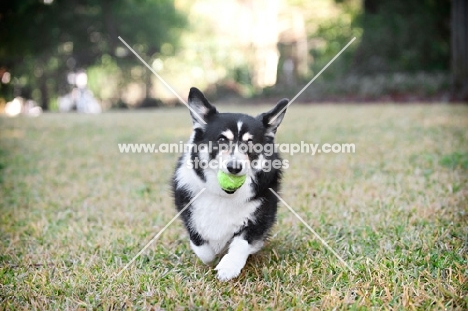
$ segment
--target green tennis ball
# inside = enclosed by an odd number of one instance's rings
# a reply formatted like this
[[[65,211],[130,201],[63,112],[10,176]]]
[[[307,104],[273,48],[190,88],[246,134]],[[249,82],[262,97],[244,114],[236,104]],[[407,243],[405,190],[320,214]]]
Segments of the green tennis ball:
[[[227,174],[220,170],[217,175],[218,181],[218,182],[223,190],[228,191],[232,191],[232,192],[236,190],[242,186],[246,179],[246,175],[240,175],[242,176]]]

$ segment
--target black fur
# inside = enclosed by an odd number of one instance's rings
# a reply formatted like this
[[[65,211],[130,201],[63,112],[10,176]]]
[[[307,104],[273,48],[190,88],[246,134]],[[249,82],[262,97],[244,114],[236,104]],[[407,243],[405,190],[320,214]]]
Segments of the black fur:
[[[210,143],[219,149],[213,149],[209,155],[210,161],[217,158],[222,143],[218,142],[221,132],[230,129],[234,135],[233,144],[242,144],[242,135],[247,132],[253,135],[252,144],[260,144],[275,143],[271,133],[274,134],[284,115],[284,111],[271,125],[270,120],[287,105],[288,100],[281,100],[274,109],[255,117],[238,113],[219,113],[215,107],[210,104],[198,89],[192,88],[189,95],[190,106],[197,114],[191,111],[194,128],[192,143],[197,145]],[[255,180],[251,185],[253,194],[246,201],[258,200],[262,202],[249,221],[236,232],[232,232],[232,237],[242,235],[249,244],[256,241],[265,239],[276,220],[278,198],[268,189],[271,188],[278,193],[280,186],[282,173],[281,169],[272,168],[269,172],[258,170],[255,174]],[[178,211],[185,207],[196,194],[190,189],[190,185],[181,186],[177,180],[177,170],[182,164],[183,154],[179,159],[175,174],[172,180],[172,188],[176,207]],[[204,239],[190,224],[192,213],[190,206],[184,212],[181,217],[193,243],[198,246],[203,245]],[[193,168],[200,181],[206,184],[208,181],[202,168]],[[193,162],[201,159],[198,150],[190,150],[190,157]],[[269,156],[262,155],[267,161],[282,160],[276,152]],[[260,155],[254,152],[249,152],[248,157],[251,161],[259,159]],[[241,130],[238,134],[238,121],[242,122]],[[206,187],[213,187],[207,183]]]

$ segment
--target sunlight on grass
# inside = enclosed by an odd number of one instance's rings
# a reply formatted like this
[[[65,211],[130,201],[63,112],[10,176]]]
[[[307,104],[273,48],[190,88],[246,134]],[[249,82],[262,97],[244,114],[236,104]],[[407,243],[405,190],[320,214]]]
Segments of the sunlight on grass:
[[[177,156],[173,154],[119,154],[117,143],[176,143],[187,140],[192,128],[187,109],[159,110],[153,112],[107,113],[99,116],[46,114],[37,118],[0,119],[0,225],[0,301],[4,309],[130,308],[195,309],[263,310],[355,308],[428,309],[468,309],[467,200],[468,108],[463,106],[431,105],[396,106],[390,105],[302,106],[297,103],[290,108],[277,134],[277,142],[356,143],[356,154],[283,155],[291,162],[280,194],[359,275],[353,275],[309,233],[284,206],[280,206],[279,219],[264,250],[250,258],[238,279],[228,283],[218,283],[213,269],[202,264],[190,250],[184,228],[178,220],[119,279],[111,279],[176,213],[172,201],[169,183]],[[266,106],[253,107],[220,107],[221,111],[235,110],[256,113],[266,110]]]

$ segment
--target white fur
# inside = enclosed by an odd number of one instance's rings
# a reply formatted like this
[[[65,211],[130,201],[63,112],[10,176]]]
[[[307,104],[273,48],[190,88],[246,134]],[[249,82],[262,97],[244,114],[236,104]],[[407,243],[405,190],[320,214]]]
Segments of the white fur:
[[[192,222],[190,225],[194,227],[204,240],[207,240],[217,255],[224,249],[231,238],[233,233],[237,232],[242,226],[246,224],[260,204],[260,201],[246,201],[253,196],[251,184],[254,173],[249,171],[249,173],[244,184],[233,194],[228,194],[222,190],[217,180],[217,170],[209,169],[205,169],[206,183],[203,182],[189,166],[191,160],[189,155],[185,155],[183,163],[179,168],[176,175],[179,187],[185,187],[192,190],[194,196],[204,188],[206,189],[192,204]]]
[[[210,246],[216,254],[222,253],[235,232],[239,231],[239,229],[246,224],[260,204],[260,201],[245,202],[240,200],[237,192],[231,195],[233,198],[218,195],[211,192],[208,189],[192,203],[192,218],[190,224]]]
[[[243,122],[242,121],[238,121],[237,124],[238,129],[238,133],[239,135],[243,124]]]
[[[241,270],[245,265],[246,262],[249,255],[254,253],[261,249],[263,242],[258,242],[252,245],[249,244],[246,240],[239,236],[235,237],[229,247],[228,253],[223,257],[215,269],[218,271],[218,279],[222,281],[227,281],[238,276]]]
[[[212,262],[215,257],[228,249],[228,253],[220,261],[216,268],[219,280],[226,281],[238,276],[249,255],[254,253],[261,249],[263,242],[259,241],[251,245],[241,236],[232,238],[233,234],[247,223],[261,203],[259,200],[248,201],[253,195],[251,184],[255,173],[248,168],[246,182],[234,194],[228,194],[222,190],[217,180],[217,169],[208,168],[204,170],[206,182],[202,181],[191,167],[190,153],[186,153],[182,160],[182,164],[178,169],[176,175],[178,186],[191,190],[194,195],[198,194],[203,188],[207,188],[192,204],[192,217],[189,226],[193,227],[207,243],[201,246],[190,243],[192,249],[199,258],[206,264]],[[199,153],[201,158],[206,158],[208,154]],[[192,135],[190,142],[194,139]]]
[[[200,246],[196,246],[192,241],[190,241],[190,245],[192,249],[204,264],[208,264],[212,262],[215,259],[216,255],[212,248],[207,244],[204,244]]]
[[[197,98],[190,101],[189,102],[189,110],[190,108],[192,114],[192,118],[194,122],[194,128],[201,127],[199,128],[204,128],[204,123],[203,116],[208,112],[208,108],[204,105],[202,101]]]
[[[187,154],[183,157],[181,166],[177,169],[176,177],[179,186],[189,186],[192,191],[193,191],[195,195],[199,192],[206,187],[203,181],[198,177],[193,169],[188,167],[192,164],[190,160],[190,155]]]
[[[212,168],[208,168],[204,171],[206,178],[206,183],[199,178],[191,167],[193,164],[188,153],[183,157],[181,166],[178,169],[176,173],[176,177],[179,187],[185,186],[192,191],[195,195],[204,188],[208,188],[206,192],[211,192],[214,194],[227,198],[229,202],[235,202],[242,203],[249,198],[253,196],[253,192],[251,186],[252,181],[256,174],[247,166],[246,171],[247,177],[245,183],[233,194],[226,194],[221,188],[217,180],[217,174],[219,167]],[[200,152],[199,154],[201,159],[206,160],[208,159],[208,153],[204,153]],[[228,160],[218,155],[218,161],[226,162]]]
[[[248,141],[248,140],[253,138],[253,135],[247,132],[243,134],[242,139],[244,141]]]
[[[233,152],[223,152],[218,154],[217,161],[221,164],[219,168],[221,170],[226,173],[230,173],[227,168],[226,164],[230,161],[235,161],[239,163],[242,163],[242,170],[237,174],[240,175],[245,175],[249,173],[250,169],[250,161],[246,153],[241,152],[239,146],[235,144]],[[204,156],[200,154],[200,158]],[[208,158],[209,156],[207,153],[206,157]]]
[[[234,139],[234,135],[231,130],[230,131],[229,129],[221,133],[223,135],[229,140],[233,140]]]

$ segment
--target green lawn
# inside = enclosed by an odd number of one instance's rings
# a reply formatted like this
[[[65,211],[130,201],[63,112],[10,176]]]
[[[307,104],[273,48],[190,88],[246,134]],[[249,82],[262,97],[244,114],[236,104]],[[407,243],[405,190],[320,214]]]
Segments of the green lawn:
[[[286,171],[281,195],[358,274],[354,276],[313,236],[285,206],[280,206],[279,219],[265,248],[250,258],[239,278],[227,283],[219,282],[213,269],[202,264],[190,250],[187,236],[180,221],[174,223],[121,277],[113,278],[175,214],[169,183],[177,154],[119,154],[117,143],[172,143],[186,140],[190,136],[191,122],[187,108],[149,112],[107,113],[99,116],[47,114],[34,118],[0,119],[0,309],[104,309],[229,310],[392,309],[468,309],[468,107],[444,105],[339,105],[301,106],[295,103],[289,110],[277,134],[277,142],[355,143],[356,154],[283,155],[291,164]],[[219,107],[221,111],[233,110],[257,113],[268,108]]]

